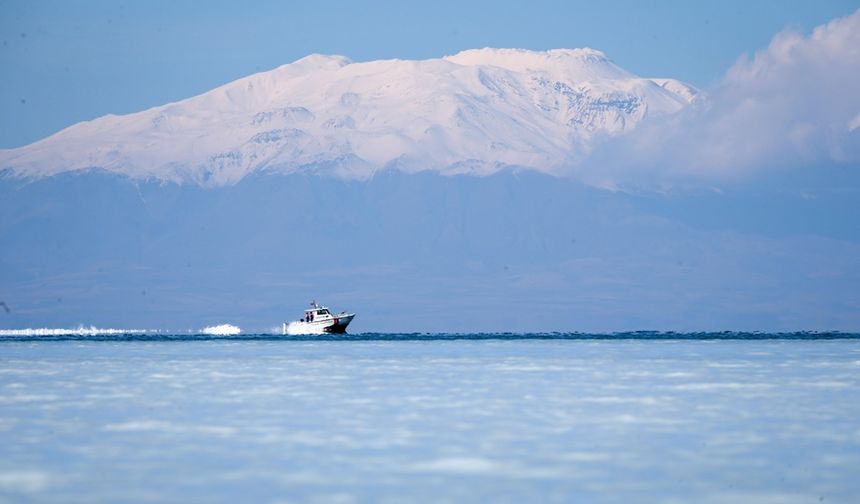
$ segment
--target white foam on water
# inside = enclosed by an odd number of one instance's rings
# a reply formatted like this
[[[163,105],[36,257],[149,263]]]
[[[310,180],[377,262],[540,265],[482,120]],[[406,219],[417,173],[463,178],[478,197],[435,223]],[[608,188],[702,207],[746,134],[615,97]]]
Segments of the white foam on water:
[[[201,331],[203,334],[216,335],[235,335],[240,334],[241,330],[240,328],[234,325],[230,324],[223,324],[215,326],[209,326],[202,329]]]
[[[464,474],[492,473],[499,469],[499,465],[495,462],[488,459],[477,457],[448,457],[429,461],[413,465],[412,469],[419,471]]]
[[[35,493],[43,490],[49,486],[50,478],[48,474],[40,471],[24,470],[25,471],[18,470],[7,472],[0,472],[0,491],[7,492]]]
[[[77,328],[36,328],[14,329],[0,329],[0,336],[51,336],[74,335],[88,336],[105,335],[142,334],[156,331],[137,329],[98,328],[93,326],[86,327],[80,326]]]
[[[212,425],[204,425],[196,424],[190,425],[166,421],[145,420],[133,420],[128,422],[104,425],[104,430],[115,432],[163,432],[184,433],[223,436],[233,436],[238,430],[230,426]]]

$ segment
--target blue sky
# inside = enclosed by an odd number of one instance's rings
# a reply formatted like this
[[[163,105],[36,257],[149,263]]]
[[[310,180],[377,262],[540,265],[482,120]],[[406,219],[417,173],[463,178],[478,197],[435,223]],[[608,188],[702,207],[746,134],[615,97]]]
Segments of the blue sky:
[[[243,76],[285,64],[312,52],[342,54],[358,61],[385,58],[428,58],[454,53],[462,49],[488,46],[539,49],[588,46],[604,51],[621,66],[640,75],[674,77],[708,89],[741,55],[765,47],[775,34],[788,26],[806,31],[833,18],[846,15],[860,7],[860,2],[841,0],[799,1],[647,2],[629,1],[601,2],[545,1],[526,2],[448,1],[420,3],[392,1],[364,2],[321,1],[309,2],[38,2],[0,0],[0,61],[5,75],[0,81],[0,148],[21,147],[74,123],[110,113],[128,113],[191,96]]]

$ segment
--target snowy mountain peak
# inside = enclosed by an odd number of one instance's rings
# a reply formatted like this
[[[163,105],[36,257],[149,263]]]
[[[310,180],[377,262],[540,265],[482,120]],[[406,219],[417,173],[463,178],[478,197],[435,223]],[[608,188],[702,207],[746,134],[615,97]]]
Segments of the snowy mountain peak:
[[[455,55],[445,57],[444,59],[464,66],[494,66],[521,73],[546,74],[560,78],[575,81],[598,79],[627,79],[636,77],[613,64],[601,51],[588,48],[572,49],[554,49],[546,51],[534,51],[522,49],[506,49],[484,48],[463,51]]]
[[[344,56],[338,55],[327,55],[315,53],[301,58],[290,64],[283,66],[302,67],[312,69],[334,69],[342,67],[352,63],[352,60]]]
[[[623,134],[650,116],[677,113],[699,97],[697,89],[672,79],[642,79],[622,69],[594,49],[555,49],[547,51],[483,48],[429,60],[381,60],[355,63],[343,56],[310,55],[270,71],[254,74],[188,99],[124,116],[109,115],[70,127],[46,139],[24,147],[0,151],[0,170],[9,169],[19,177],[43,177],[67,171],[98,168],[134,177],[217,185],[233,183],[259,169],[284,173],[309,171],[351,178],[366,178],[381,169],[396,168],[405,171],[433,170],[445,173],[490,174],[509,165],[558,174],[587,157],[597,137]]]
[[[288,64],[283,65],[269,72],[262,72],[249,77],[285,79],[315,72],[335,71],[345,66],[352,64],[352,60],[344,56],[335,55],[311,54]]]
[[[482,49],[469,49],[444,58],[457,64],[470,66],[487,65],[497,66],[517,71],[523,71],[528,69],[539,70],[552,63],[567,62],[574,64],[599,64],[608,62],[607,56],[603,52],[588,48],[568,49],[554,49],[546,51],[536,51],[521,49],[491,48],[487,47]]]

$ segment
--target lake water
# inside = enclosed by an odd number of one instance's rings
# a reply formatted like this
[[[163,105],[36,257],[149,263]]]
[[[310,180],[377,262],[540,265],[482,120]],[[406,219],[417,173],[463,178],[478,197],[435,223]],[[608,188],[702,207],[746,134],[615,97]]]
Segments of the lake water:
[[[365,335],[311,339],[251,336],[224,338],[184,335],[137,335],[0,337],[0,500],[11,502],[408,502],[859,502],[860,492],[860,337],[849,335],[667,335],[634,333],[609,337],[580,335]]]

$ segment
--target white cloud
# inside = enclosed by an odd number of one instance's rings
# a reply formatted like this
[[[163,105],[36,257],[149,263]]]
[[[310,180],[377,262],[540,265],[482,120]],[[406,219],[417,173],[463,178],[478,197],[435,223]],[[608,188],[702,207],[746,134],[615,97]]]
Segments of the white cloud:
[[[751,57],[742,57],[710,92],[706,103],[679,116],[651,121],[621,140],[607,142],[586,166],[584,175],[594,182],[606,184],[666,180],[676,181],[680,178],[736,178],[763,171],[860,162],[860,16],[859,11],[817,27],[809,36],[790,29],[777,34],[768,46]]]
[[[849,131],[852,132],[857,129],[860,128],[860,113],[858,113],[850,122],[849,120],[848,127]]]

